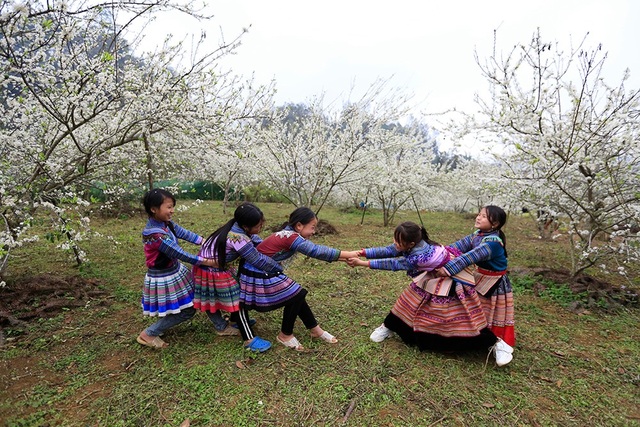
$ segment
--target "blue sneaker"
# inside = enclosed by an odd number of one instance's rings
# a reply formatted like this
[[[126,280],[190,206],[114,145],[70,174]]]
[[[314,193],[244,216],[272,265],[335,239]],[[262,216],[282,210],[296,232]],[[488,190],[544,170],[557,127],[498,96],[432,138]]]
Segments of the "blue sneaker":
[[[252,327],[257,323],[256,319],[250,318],[249,321],[249,326]],[[238,327],[237,323],[234,322],[229,324],[234,328],[238,329]]]
[[[271,347],[271,343],[269,341],[259,338],[261,337],[256,336],[249,344],[245,345],[245,348],[251,351],[255,352],[259,352],[261,353],[266,351]]]

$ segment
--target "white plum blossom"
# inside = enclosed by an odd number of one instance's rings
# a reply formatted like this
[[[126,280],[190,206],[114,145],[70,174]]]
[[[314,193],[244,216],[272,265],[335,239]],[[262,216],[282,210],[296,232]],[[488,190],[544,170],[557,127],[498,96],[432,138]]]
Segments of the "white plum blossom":
[[[637,119],[640,108],[640,89],[629,90],[626,85],[629,76],[627,72],[618,86],[609,86],[600,76],[607,57],[601,46],[587,47],[585,38],[577,47],[566,50],[552,42],[544,41],[538,30],[529,41],[502,53],[496,45],[487,60],[476,59],[492,90],[488,99],[478,98],[479,115],[467,118],[464,129],[475,134],[487,145],[501,145],[495,154],[502,167],[502,174],[508,182],[503,188],[531,210],[541,210],[553,216],[572,241],[572,273],[576,275],[590,267],[619,259],[640,260],[640,244],[632,244],[630,228],[621,226],[640,217],[640,123]],[[625,246],[624,257],[617,247],[621,241]]]

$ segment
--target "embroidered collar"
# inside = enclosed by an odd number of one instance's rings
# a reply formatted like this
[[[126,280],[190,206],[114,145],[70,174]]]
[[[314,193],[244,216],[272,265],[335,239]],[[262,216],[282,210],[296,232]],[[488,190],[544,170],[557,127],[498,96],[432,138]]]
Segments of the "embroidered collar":
[[[408,256],[414,254],[417,252],[421,251],[427,245],[426,241],[422,240],[419,242],[413,247],[408,251],[402,252],[400,252],[406,256]]]
[[[163,228],[167,228],[169,224],[163,221],[159,221],[152,217],[149,217],[148,224],[149,225],[153,227]]]
[[[284,229],[274,233],[275,235],[281,238],[287,238],[296,233],[290,225],[287,225]]]
[[[238,223],[236,222],[235,221],[230,231],[235,232],[233,233],[247,235],[246,231],[240,227]]]
[[[502,245],[503,243],[501,237],[500,239],[499,230],[496,230],[485,232],[478,229],[474,232],[473,237],[473,242],[496,241]]]

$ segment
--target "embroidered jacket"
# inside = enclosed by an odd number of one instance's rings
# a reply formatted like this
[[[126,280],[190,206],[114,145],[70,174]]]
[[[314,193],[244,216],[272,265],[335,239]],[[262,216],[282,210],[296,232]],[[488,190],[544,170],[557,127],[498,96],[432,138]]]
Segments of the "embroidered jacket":
[[[262,254],[256,250],[256,246],[263,240],[257,235],[249,235],[235,222],[227,236],[225,261],[228,265],[235,260],[240,258],[253,265],[265,271],[272,273],[282,272],[282,267],[271,258]],[[209,245],[203,246],[200,255],[209,258],[217,258],[214,255],[214,249],[216,244],[217,238]]]
[[[466,267],[474,264],[486,270],[497,271],[503,271],[507,269],[507,258],[505,254],[503,243],[499,236],[497,231],[491,232],[483,232],[477,230],[472,234],[464,237],[451,245],[450,246],[460,251],[461,255],[448,262],[444,267],[452,276],[461,271]]]
[[[409,251],[405,252],[401,252],[397,250],[394,244],[385,247],[369,248],[364,249],[366,258],[370,260],[369,265],[371,269],[391,270],[393,271],[402,270],[406,270],[408,276],[415,277],[424,271],[429,271],[442,266],[450,258],[444,246],[434,246],[422,240]]]
[[[203,240],[202,237],[186,229],[171,221],[174,232],[173,233],[168,224],[150,217],[142,233],[147,268],[162,269],[171,267],[179,260],[195,265],[199,265],[204,261],[203,257],[191,254],[183,250],[178,243],[178,238],[196,244],[201,244]]]
[[[282,230],[271,235],[264,240],[257,246],[257,250],[266,255],[267,255],[280,262],[288,259],[297,253],[301,253],[310,257],[330,262],[335,261],[340,257],[340,250],[325,246],[316,244],[304,238],[291,227],[287,226]]]

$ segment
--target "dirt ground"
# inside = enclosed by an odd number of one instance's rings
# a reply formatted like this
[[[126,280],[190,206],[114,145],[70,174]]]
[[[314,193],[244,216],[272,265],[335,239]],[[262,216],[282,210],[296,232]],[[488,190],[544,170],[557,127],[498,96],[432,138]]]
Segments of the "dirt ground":
[[[638,294],[632,290],[600,280],[588,275],[580,275],[573,278],[568,270],[548,269],[517,269],[509,271],[512,273],[532,276],[541,280],[533,285],[533,292],[538,296],[549,287],[545,283],[567,284],[573,294],[586,294],[586,302],[574,301],[569,308],[574,312],[578,312],[596,307],[606,307],[613,309],[623,306],[637,306],[640,301]]]
[[[0,289],[0,348],[5,342],[4,328],[18,329],[27,326],[29,322],[43,318],[55,317],[62,312],[77,307],[83,307],[91,301],[100,304],[107,304],[108,293],[100,288],[99,280],[85,279],[77,276],[64,278],[48,276],[35,276],[21,279]]]

